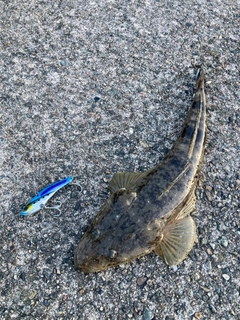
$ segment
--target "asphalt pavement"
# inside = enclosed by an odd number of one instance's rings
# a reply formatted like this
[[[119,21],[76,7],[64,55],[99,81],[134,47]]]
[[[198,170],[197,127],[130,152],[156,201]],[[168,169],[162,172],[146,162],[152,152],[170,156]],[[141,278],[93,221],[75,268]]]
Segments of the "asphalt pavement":
[[[239,22],[240,2],[235,0],[131,1],[75,1],[18,1],[0,1],[0,220],[0,319],[123,320],[127,319],[156,320],[186,320],[240,319],[239,286],[240,280],[239,263],[240,165],[240,133]],[[74,249],[108,195],[108,181],[116,171],[144,171],[158,163],[172,146],[180,132],[193,96],[196,70],[203,62],[206,70],[206,92],[208,111],[207,138],[201,174],[196,193],[197,198],[195,219],[198,237],[190,254],[175,270],[164,264],[158,256],[152,253],[124,265],[91,274],[80,273],[74,269],[73,260]],[[48,206],[61,201],[61,215],[55,210],[42,210],[28,217],[19,217],[21,209],[35,193],[46,185],[70,175],[83,186],[82,192],[74,185],[63,188],[50,200]]]

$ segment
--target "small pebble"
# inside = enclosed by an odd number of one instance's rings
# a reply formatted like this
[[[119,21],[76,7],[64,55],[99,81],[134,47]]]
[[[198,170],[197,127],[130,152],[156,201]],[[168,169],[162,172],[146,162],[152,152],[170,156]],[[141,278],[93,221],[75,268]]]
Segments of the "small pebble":
[[[209,202],[212,202],[212,197],[210,192],[208,191],[206,191],[205,194]]]
[[[145,307],[143,311],[143,315],[142,320],[150,320],[154,318],[154,316],[152,312],[146,307]]]
[[[203,316],[201,312],[195,312],[194,317],[199,320],[202,319]]]
[[[217,311],[215,307],[211,304],[209,304],[209,308],[212,313],[217,313]]]
[[[200,273],[196,272],[194,276],[195,280],[199,280],[200,278]]]
[[[176,272],[178,270],[177,266],[174,266],[172,267],[174,272]]]
[[[130,127],[129,132],[130,135],[133,134],[134,131],[132,127],[131,129]]]
[[[217,263],[219,263],[223,261],[224,260],[224,256],[219,252],[220,253],[214,254],[212,255],[213,261]]]
[[[25,301],[29,299],[31,300],[36,296],[37,292],[36,290],[24,290],[21,295],[22,302],[23,301]]]
[[[200,288],[204,290],[204,291],[208,293],[209,291],[210,293],[210,289],[207,288],[203,286],[200,286]]]
[[[84,293],[86,290],[85,286],[84,288],[80,289],[79,292],[80,294],[84,294]]]
[[[139,142],[142,147],[144,148],[148,148],[150,146],[145,142],[140,140]]]
[[[43,302],[44,305],[47,306],[49,305],[49,301],[46,299],[44,299]]]
[[[212,266],[211,265],[211,261],[207,261],[204,265],[204,268],[207,270],[211,270]]]
[[[211,249],[208,248],[207,250],[207,254],[210,255],[212,255],[213,254],[211,250]]]
[[[228,240],[224,237],[223,237],[219,239],[219,243],[224,247],[227,247],[228,245]]]
[[[149,286],[152,286],[153,282],[150,278],[147,282],[148,287]]]
[[[222,274],[222,276],[227,282],[230,278],[231,277],[227,274]]]
[[[212,248],[214,250],[216,246],[214,243],[210,243],[210,245]]]
[[[141,286],[142,285],[146,282],[146,278],[142,277],[141,277],[137,279],[137,285]]]

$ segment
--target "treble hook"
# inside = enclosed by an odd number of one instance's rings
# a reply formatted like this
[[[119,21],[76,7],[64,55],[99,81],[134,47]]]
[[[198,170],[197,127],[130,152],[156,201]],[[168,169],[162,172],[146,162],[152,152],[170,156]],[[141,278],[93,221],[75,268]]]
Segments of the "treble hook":
[[[60,213],[58,215],[54,215],[54,217],[59,217],[61,215],[62,211],[61,212],[60,208],[62,204],[62,202],[60,201],[58,201],[56,202],[60,204],[48,207],[46,206],[45,205],[44,209],[54,209],[59,211]]]

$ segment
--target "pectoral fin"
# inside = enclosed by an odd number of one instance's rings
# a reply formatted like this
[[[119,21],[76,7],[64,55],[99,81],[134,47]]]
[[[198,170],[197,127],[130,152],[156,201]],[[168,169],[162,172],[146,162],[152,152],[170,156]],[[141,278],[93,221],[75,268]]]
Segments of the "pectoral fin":
[[[160,243],[155,249],[156,254],[158,254],[165,263],[171,266],[179,264],[188,254],[192,248],[196,237],[196,228],[194,220],[189,216],[188,217],[176,221],[166,226],[163,230],[163,237]]]

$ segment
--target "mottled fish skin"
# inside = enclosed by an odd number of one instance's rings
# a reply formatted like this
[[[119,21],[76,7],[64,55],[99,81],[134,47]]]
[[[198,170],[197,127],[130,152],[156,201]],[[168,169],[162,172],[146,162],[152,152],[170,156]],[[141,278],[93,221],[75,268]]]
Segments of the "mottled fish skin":
[[[196,93],[181,134],[172,148],[160,164],[144,173],[116,173],[111,180],[109,186],[111,194],[94,219],[76,248],[74,258],[75,268],[84,272],[95,272],[124,263],[148,253],[154,250],[168,265],[177,265],[185,258],[193,246],[196,234],[194,221],[189,215],[195,208],[195,198],[196,178],[203,155],[206,126],[206,103],[204,89],[204,73],[202,67],[197,75]]]

